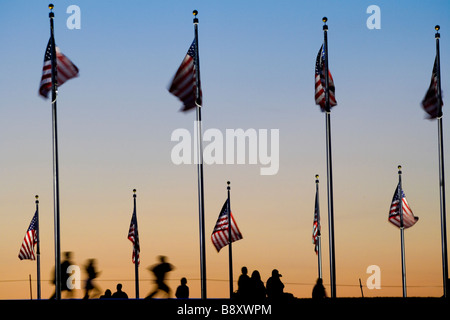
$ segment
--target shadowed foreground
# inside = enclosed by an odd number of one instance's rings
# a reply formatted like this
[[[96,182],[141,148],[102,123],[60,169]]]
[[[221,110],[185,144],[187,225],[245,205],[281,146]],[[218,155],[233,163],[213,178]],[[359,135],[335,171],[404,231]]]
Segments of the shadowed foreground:
[[[237,300],[221,299],[210,299],[204,300],[198,299],[180,300],[174,299],[130,300],[63,300],[59,301],[49,300],[1,300],[0,304],[3,314],[8,314],[9,311],[21,314],[27,313],[34,317],[39,315],[89,319],[110,317],[115,320],[120,317],[153,319],[157,318],[180,319],[188,318],[193,319],[225,319],[229,318],[240,319],[281,319],[299,319],[311,314],[315,314],[319,317],[344,315],[348,318],[358,318],[378,315],[383,317],[406,316],[426,314],[430,316],[439,314],[443,312],[448,313],[450,304],[448,299],[434,298],[338,298],[334,299],[317,300],[307,299],[294,299],[280,303],[267,303],[261,304]]]

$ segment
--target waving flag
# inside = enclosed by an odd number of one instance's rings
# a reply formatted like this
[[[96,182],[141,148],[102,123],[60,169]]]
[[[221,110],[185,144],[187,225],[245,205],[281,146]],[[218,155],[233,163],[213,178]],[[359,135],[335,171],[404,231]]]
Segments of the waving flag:
[[[322,111],[326,111],[325,86],[326,85],[325,80],[325,63],[324,65],[325,57],[325,53],[323,49],[323,44],[319,51],[316,59],[315,72],[315,101],[317,105],[320,105]],[[328,78],[329,98],[330,108],[337,105],[335,97],[335,88],[333,79],[331,74],[328,69]]]
[[[318,198],[317,191],[316,192],[315,203],[315,207],[313,224],[312,241],[314,245],[314,249],[316,254],[318,254],[319,250],[319,246],[320,226],[320,215]]]
[[[128,239],[132,242],[133,246],[132,261],[135,265],[137,259],[137,261],[138,265],[140,262],[139,255],[140,251],[139,238],[138,232],[137,223],[136,211],[134,209],[132,217],[128,234]]]
[[[187,53],[175,75],[169,88],[169,92],[176,96],[183,102],[183,106],[182,111],[187,111],[194,108],[198,105],[201,106],[202,102],[202,97],[201,88],[199,91],[199,97],[197,97],[196,69],[195,59],[196,51],[195,39],[191,45]]]
[[[401,222],[399,200],[398,190],[399,186],[396,187],[393,198],[391,204],[389,215],[389,222],[400,228],[401,227]],[[401,190],[402,196],[402,202],[403,222],[403,226],[405,229],[413,226],[417,222],[419,218],[414,216],[412,211],[408,204],[403,190]]]
[[[214,229],[211,236],[212,241],[218,253],[224,246],[228,245],[229,238],[228,207],[228,200],[226,200],[224,204],[220,213]],[[231,242],[234,242],[243,238],[241,233],[230,211],[231,225]]]
[[[34,249],[34,248],[38,241],[38,234],[37,221],[38,217],[37,216],[38,212],[37,209],[32,219],[28,229],[23,240],[18,256],[20,260],[26,260],[24,259],[32,260],[36,260],[36,255]]]
[[[428,119],[434,119],[442,115],[442,109],[443,103],[442,99],[439,99],[438,94],[438,90],[437,85],[438,87],[437,74],[437,59],[435,59],[432,74],[431,81],[430,85],[422,102],[422,106],[424,110],[428,113]]]
[[[70,79],[78,76],[79,70],[65,55],[61,53],[57,45],[55,49],[56,53],[57,75],[56,74],[57,84],[58,87]],[[47,98],[51,90],[52,82],[52,67],[51,50],[52,52],[51,40],[49,40],[46,50],[44,60],[43,71],[40,83],[39,93],[42,97]]]

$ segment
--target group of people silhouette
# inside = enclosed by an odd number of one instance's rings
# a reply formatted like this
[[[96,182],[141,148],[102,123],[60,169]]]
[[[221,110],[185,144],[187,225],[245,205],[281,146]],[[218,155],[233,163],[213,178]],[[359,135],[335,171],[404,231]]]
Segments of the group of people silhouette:
[[[260,301],[268,300],[273,301],[279,301],[293,298],[293,294],[284,292],[285,287],[281,279],[282,276],[277,269],[273,269],[271,275],[267,280],[265,285],[258,270],[254,270],[249,277],[247,267],[243,265],[238,281],[238,289],[233,294],[232,298],[236,299]],[[116,292],[112,293],[110,289],[106,289],[103,295],[100,296],[101,290],[96,286],[94,281],[100,273],[96,269],[96,259],[89,259],[85,267],[85,271],[88,275],[84,288],[84,295],[83,299],[95,298],[106,299],[128,299],[128,295],[122,289],[122,283],[116,284]],[[166,283],[166,275],[170,272],[175,269],[173,265],[167,262],[166,256],[159,256],[159,263],[147,269],[155,275],[155,288],[145,299],[151,299],[160,292],[165,298],[170,298],[172,292],[170,288]],[[73,294],[73,288],[70,284],[69,274],[68,270],[73,264],[71,260],[71,252],[64,252],[65,259],[61,264],[61,292],[67,292],[66,296],[71,297]],[[187,285],[187,280],[184,276],[180,281],[180,285],[176,288],[175,297],[178,299],[189,299],[189,288]],[[317,299],[326,298],[326,293],[321,278],[318,278],[312,292],[312,298]],[[50,298],[55,299],[55,293]],[[55,284],[55,279],[52,283]]]

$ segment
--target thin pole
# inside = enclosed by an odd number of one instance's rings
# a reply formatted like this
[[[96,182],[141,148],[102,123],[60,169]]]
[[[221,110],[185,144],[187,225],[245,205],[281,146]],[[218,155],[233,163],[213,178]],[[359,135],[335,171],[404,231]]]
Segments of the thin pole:
[[[441,103],[442,99],[441,92],[440,65],[440,53],[439,42],[440,36],[439,32],[440,26],[436,24],[435,28],[436,32],[435,36],[436,42],[436,50],[437,72],[437,85],[438,107],[439,108],[437,121],[438,123],[439,156],[439,168],[440,190],[440,208],[441,230],[442,263],[443,277],[443,293],[444,297],[447,297],[448,267],[447,252],[446,219],[445,185],[444,164],[443,128],[442,119],[442,107]]]
[[[198,33],[198,17],[197,19],[198,10],[193,11],[194,16],[193,23],[194,23],[196,54],[194,61],[196,74],[196,106],[197,142],[197,153],[198,189],[199,215],[200,252],[200,261],[201,283],[201,298],[205,300],[207,296],[206,291],[206,264],[205,241],[204,212],[204,194],[203,171],[203,158],[201,114],[201,106],[199,102],[200,92],[200,69],[199,56]]]
[[[52,82],[52,125],[53,147],[53,182],[54,204],[54,229],[55,263],[55,300],[61,300],[61,273],[60,238],[60,223],[59,190],[59,171],[58,148],[57,121],[57,105],[56,101],[57,97],[57,76],[56,78],[57,66],[56,51],[54,35],[54,13],[51,10],[55,7],[50,3],[49,8],[51,11],[49,14],[50,21],[51,39]]]
[[[326,118],[326,146],[327,150],[326,154],[327,158],[327,171],[328,207],[329,231],[329,244],[330,266],[330,277],[331,297],[336,298],[336,288],[335,255],[334,228],[334,215],[333,192],[332,162],[331,133],[330,105],[329,96],[329,83],[328,60],[328,51],[327,36],[328,26],[326,25],[327,19],[325,16],[322,20],[324,23],[323,29],[324,33],[324,45],[325,57],[324,61],[325,83],[325,98],[326,106],[325,104]]]
[[[318,277],[322,279],[322,260],[321,253],[321,227],[320,220],[319,199],[319,175],[315,175],[316,181],[315,179],[316,187],[316,202],[317,218],[317,222],[318,242]]]
[[[227,181],[227,196],[228,196],[227,200],[228,228],[228,235],[229,255],[229,278],[230,296],[230,300],[233,296],[233,273],[232,252],[232,231],[231,214],[230,193],[230,181]]]
[[[29,274],[29,280],[30,294],[30,300],[34,299],[32,297],[32,285],[31,274]]]
[[[136,189],[133,189],[134,216],[135,220],[135,243],[133,247],[135,260],[134,262],[135,268],[135,293],[136,299],[139,299],[139,264],[138,257],[137,242],[139,241],[138,236],[137,212],[136,209]]]
[[[401,175],[402,173],[401,168],[402,168],[399,164],[398,168],[398,172],[399,178],[398,188],[397,193],[398,191],[399,205],[400,224],[401,246],[401,252],[402,274],[402,281],[403,297],[405,298],[407,297],[406,286],[406,271],[405,256],[404,235],[403,214],[403,199],[402,184]]]
[[[39,217],[39,199],[38,201],[39,196],[37,195],[35,196],[36,202],[35,200],[36,206],[36,220],[37,240],[36,248],[37,258],[37,299],[40,300],[41,298],[41,282],[40,261],[40,238]]]
[[[363,298],[364,298],[363,289],[362,282],[361,284],[361,279],[359,278],[360,289],[362,297]]]

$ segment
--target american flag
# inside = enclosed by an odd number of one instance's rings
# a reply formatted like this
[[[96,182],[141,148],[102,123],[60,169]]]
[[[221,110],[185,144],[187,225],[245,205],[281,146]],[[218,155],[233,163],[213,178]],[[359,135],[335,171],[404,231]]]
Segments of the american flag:
[[[395,190],[390,209],[389,216],[389,222],[400,228],[401,226],[399,199],[398,190],[399,184]],[[403,190],[401,190],[402,196],[402,200],[403,222],[403,226],[405,229],[411,227],[417,222],[419,218],[414,216],[412,211],[407,201]]]
[[[37,209],[32,219],[28,229],[23,240],[18,256],[20,260],[28,259],[29,260],[36,260],[36,256],[35,254],[34,247],[38,241],[38,212]]]
[[[65,55],[61,53],[57,45],[55,49],[57,59],[56,63],[57,65],[56,76],[57,82],[57,86],[60,86],[68,80],[78,76],[79,70]],[[51,39],[50,39],[47,46],[45,54],[44,59],[43,71],[40,83],[39,93],[42,97],[47,98],[52,88],[52,70],[51,51],[52,53]]]
[[[320,225],[320,212],[319,208],[318,195],[316,190],[315,203],[315,207],[313,224],[312,241],[315,246],[314,247],[315,253],[318,254],[319,248]]]
[[[194,108],[198,105],[201,106],[202,102],[202,93],[200,87],[199,93],[199,97],[197,97],[196,70],[195,62],[196,56],[196,49],[195,40],[194,40],[180,66],[175,75],[169,88],[169,92],[176,96],[183,102],[183,106],[182,111],[186,111]]]
[[[223,206],[213,231],[211,237],[213,244],[218,252],[225,246],[228,245],[229,237],[228,239],[229,234],[228,213],[228,199]],[[230,211],[231,225],[231,242],[234,242],[243,238],[241,233]]]
[[[324,66],[325,53],[323,49],[323,44],[319,51],[316,59],[315,72],[315,101],[317,105],[320,105],[322,111],[326,111],[325,86],[325,64]],[[337,105],[335,97],[335,88],[333,79],[331,74],[328,69],[328,76],[329,100],[330,108]]]
[[[424,110],[428,113],[428,119],[434,119],[442,115],[442,108],[443,104],[442,97],[440,100],[440,107],[438,100],[439,99],[438,94],[437,64],[437,58],[435,58],[430,85],[422,102],[422,106]]]
[[[128,234],[128,239],[132,242],[133,246],[132,261],[134,265],[136,261],[137,258],[137,262],[139,265],[140,261],[139,256],[140,251],[139,238],[138,232],[137,223],[136,211],[134,209],[132,217]]]

